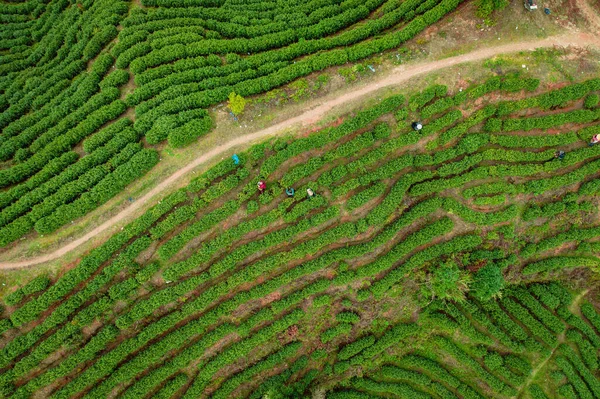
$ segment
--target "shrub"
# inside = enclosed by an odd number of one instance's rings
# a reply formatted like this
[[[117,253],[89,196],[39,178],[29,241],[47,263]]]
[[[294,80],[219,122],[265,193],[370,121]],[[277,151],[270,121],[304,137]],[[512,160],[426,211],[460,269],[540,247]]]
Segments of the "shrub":
[[[11,293],[4,298],[5,304],[12,306],[19,304],[21,302],[27,297],[35,293],[42,291],[47,288],[50,283],[50,279],[45,276],[38,276],[22,287]]]
[[[336,315],[336,320],[340,322],[352,324],[354,324],[360,321],[360,316],[355,313],[351,312],[341,312]]]
[[[559,257],[553,257],[530,263],[523,268],[523,274],[531,274],[565,268],[584,267],[594,267],[598,266],[598,261],[595,259],[580,257],[568,257],[563,256]]]
[[[345,346],[339,351],[338,356],[339,359],[344,360],[348,359],[356,355],[362,351],[375,343],[375,337],[369,335],[358,339],[349,344]]]
[[[135,279],[141,284],[147,281],[156,273],[160,270],[161,266],[159,262],[152,262],[137,272],[135,276]]]
[[[492,264],[483,267],[474,275],[471,290],[476,298],[483,300],[488,300],[498,295],[504,286],[504,278],[500,269],[496,266]]]
[[[251,214],[256,212],[259,210],[259,206],[257,202],[255,201],[248,201],[247,206],[247,210],[248,214]]]
[[[584,101],[584,107],[590,109],[591,109],[597,106],[600,100],[600,96],[597,94],[591,94],[587,95]]]
[[[193,120],[188,122],[181,126],[171,130],[168,134],[167,138],[168,138],[169,145],[176,148],[185,146],[189,144],[199,137],[209,132],[213,126],[213,122],[209,115],[197,120]]]
[[[346,335],[350,333],[352,329],[352,324],[346,323],[340,323],[335,326],[328,329],[323,332],[320,337],[323,343],[327,343],[331,341],[337,337],[342,335]]]

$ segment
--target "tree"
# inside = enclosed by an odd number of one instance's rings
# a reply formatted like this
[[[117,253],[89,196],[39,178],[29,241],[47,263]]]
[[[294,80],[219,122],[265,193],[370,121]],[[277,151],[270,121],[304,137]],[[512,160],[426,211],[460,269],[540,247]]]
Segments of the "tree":
[[[471,282],[471,275],[466,272],[459,269],[455,262],[449,261],[438,266],[432,273],[429,278],[429,283],[433,296],[442,299],[452,300],[461,302],[465,300],[465,294],[469,289],[469,285]]]
[[[236,92],[231,92],[229,96],[229,101],[228,106],[231,111],[235,116],[239,115],[244,111],[246,104],[246,99],[244,99],[241,95],[234,93]]]
[[[489,264],[480,269],[475,275],[471,288],[476,298],[483,300],[488,300],[499,295],[501,290],[504,286],[504,278],[501,270],[496,264]]]

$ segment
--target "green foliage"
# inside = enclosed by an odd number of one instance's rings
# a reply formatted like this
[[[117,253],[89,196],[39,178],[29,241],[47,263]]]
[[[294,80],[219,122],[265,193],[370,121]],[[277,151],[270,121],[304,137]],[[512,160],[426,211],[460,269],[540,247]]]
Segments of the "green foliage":
[[[432,271],[429,282],[433,296],[442,299],[452,300],[461,302],[465,300],[465,294],[468,290],[471,279],[470,275],[463,272],[459,269],[455,262],[450,261],[442,263]]]
[[[441,97],[447,94],[447,87],[442,85],[434,85],[429,87],[421,92],[412,96],[409,100],[409,109],[413,112],[422,107],[436,97]]]
[[[584,102],[584,107],[590,109],[591,109],[597,106],[600,101],[600,96],[597,94],[590,94],[585,97]]]
[[[255,201],[248,201],[247,206],[247,212],[250,214],[257,212],[259,210],[259,206],[257,202]]]
[[[47,288],[50,283],[50,279],[45,276],[40,276],[35,278],[22,287],[19,288],[5,297],[4,300],[7,305],[12,306],[19,304],[21,302],[27,297],[35,293],[42,291]]]
[[[326,330],[321,334],[320,338],[322,343],[327,343],[342,335],[346,335],[350,333],[352,329],[352,324],[348,323],[340,323]]]
[[[362,351],[375,343],[375,337],[369,335],[358,339],[351,343],[345,346],[339,351],[338,356],[339,360],[345,360],[350,358],[356,355]]]
[[[158,262],[152,262],[137,272],[135,276],[135,279],[141,284],[147,281],[156,273],[157,273],[160,268],[160,263]]]
[[[508,0],[478,0],[477,4],[477,8],[476,15],[481,18],[487,18],[491,15],[494,10],[501,10],[508,5]]]
[[[244,110],[246,105],[246,101],[241,95],[234,93],[236,92],[231,92],[228,97],[229,101],[228,102],[228,106],[231,111],[234,115],[240,115]]]
[[[213,120],[207,115],[199,119],[190,121],[178,127],[173,129],[169,132],[167,137],[169,145],[176,148],[183,147],[189,144],[199,137],[208,133],[213,128]]]
[[[59,206],[49,215],[39,219],[35,224],[35,228],[38,233],[45,234],[52,232],[61,226],[76,218],[84,215],[102,204],[117,194],[136,179],[140,177],[157,164],[159,160],[158,153],[154,150],[144,149],[134,154],[126,163],[119,166],[113,171],[105,176],[100,180],[89,190],[81,195],[76,201]]]
[[[341,312],[336,315],[336,320],[340,322],[354,324],[360,321],[360,316],[355,313],[351,312]]]
[[[347,204],[348,209],[352,210],[362,206],[372,199],[381,196],[386,191],[387,187],[384,183],[378,182],[372,186],[354,195],[348,199]]]
[[[581,257],[553,257],[530,263],[523,269],[523,274],[531,274],[565,268],[582,267],[594,267],[598,266],[598,262],[596,259]]]
[[[505,284],[501,269],[495,265],[491,264],[492,265],[487,265],[477,271],[473,277],[473,282],[471,286],[471,290],[476,298],[485,301],[499,295]]]

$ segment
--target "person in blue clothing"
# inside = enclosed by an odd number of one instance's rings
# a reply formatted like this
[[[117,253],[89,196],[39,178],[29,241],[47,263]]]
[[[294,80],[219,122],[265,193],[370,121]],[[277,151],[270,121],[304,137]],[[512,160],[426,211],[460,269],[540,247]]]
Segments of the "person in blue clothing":
[[[237,154],[234,154],[232,157],[233,160],[235,165],[238,165],[240,162],[240,160]]]

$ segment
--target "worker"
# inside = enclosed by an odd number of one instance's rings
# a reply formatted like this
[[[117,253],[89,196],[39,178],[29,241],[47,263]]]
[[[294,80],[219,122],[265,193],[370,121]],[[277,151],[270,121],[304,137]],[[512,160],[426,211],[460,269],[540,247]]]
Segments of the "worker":
[[[286,193],[288,197],[293,197],[295,193],[295,190],[294,189],[290,187],[285,189],[285,193]]]
[[[315,196],[315,195],[314,191],[310,188],[306,188],[308,189],[306,190],[309,198],[311,198]]]
[[[260,193],[263,193],[266,188],[266,183],[262,180],[258,182],[257,186]]]
[[[233,154],[232,159],[233,160],[235,165],[239,165],[240,161],[240,160],[237,154]]]
[[[600,142],[600,134],[595,134],[592,138],[589,144],[590,146],[594,145],[599,142]]]
[[[414,121],[411,125],[414,131],[421,131],[423,126],[421,122]]]
[[[559,150],[555,152],[555,158],[560,159],[558,160],[563,160],[565,156],[565,152],[561,150]]]

